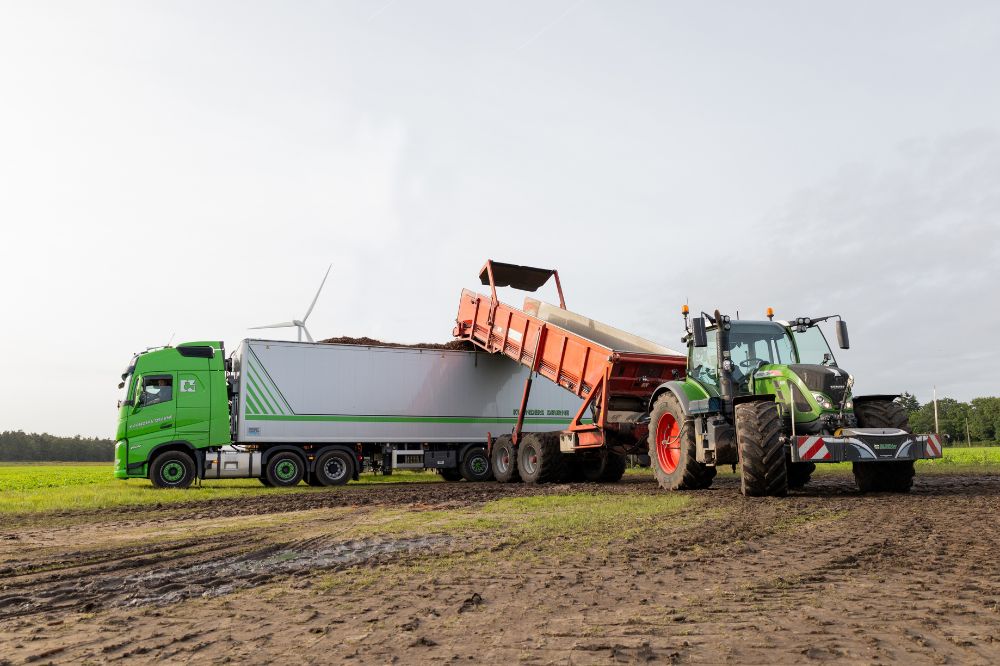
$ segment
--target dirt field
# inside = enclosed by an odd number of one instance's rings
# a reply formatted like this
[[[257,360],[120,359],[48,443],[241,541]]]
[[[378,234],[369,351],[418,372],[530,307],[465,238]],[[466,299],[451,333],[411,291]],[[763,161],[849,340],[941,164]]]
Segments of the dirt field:
[[[465,483],[351,486],[326,492],[220,499],[202,503],[47,514],[43,522],[29,515],[5,516],[0,527],[0,664],[132,660],[179,662],[465,662],[606,663],[610,662],[785,663],[826,660],[841,663],[988,663],[1000,661],[1000,475],[921,474],[912,495],[857,495],[849,475],[829,473],[786,499],[743,500],[732,475],[720,475],[714,489],[693,493],[661,493],[649,476],[629,476],[621,484],[531,486]]]

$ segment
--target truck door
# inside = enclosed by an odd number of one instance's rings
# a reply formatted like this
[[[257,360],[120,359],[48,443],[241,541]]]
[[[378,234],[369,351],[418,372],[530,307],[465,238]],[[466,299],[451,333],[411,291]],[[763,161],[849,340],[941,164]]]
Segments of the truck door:
[[[177,373],[178,384],[176,394],[177,409],[176,422],[176,438],[188,441],[198,448],[207,440],[210,423],[210,393],[208,383],[208,370],[204,371],[182,371]]]
[[[174,399],[175,379],[174,374],[158,373],[143,376],[137,379],[138,385],[127,427],[127,437],[129,441],[129,460],[143,460],[150,450],[158,444],[175,439],[176,403]]]

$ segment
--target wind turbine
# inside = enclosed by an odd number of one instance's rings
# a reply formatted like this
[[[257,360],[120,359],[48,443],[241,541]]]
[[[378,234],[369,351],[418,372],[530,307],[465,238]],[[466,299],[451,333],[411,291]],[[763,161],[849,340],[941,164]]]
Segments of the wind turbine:
[[[298,341],[301,343],[303,332],[308,342],[314,342],[305,324],[315,305],[326,281],[333,264],[330,264],[316,294],[304,316],[301,320],[295,319],[290,321],[255,327],[251,327],[251,330],[292,327],[297,327]]]

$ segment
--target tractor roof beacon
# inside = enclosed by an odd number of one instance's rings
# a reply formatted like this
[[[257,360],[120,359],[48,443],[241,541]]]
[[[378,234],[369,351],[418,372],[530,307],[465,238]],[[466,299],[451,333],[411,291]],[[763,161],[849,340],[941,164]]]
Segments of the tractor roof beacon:
[[[775,322],[770,307],[765,321],[736,320],[717,311],[690,318],[687,306],[682,307],[686,333],[682,340],[688,348],[686,377],[661,384],[650,399],[649,449],[657,477],[662,487],[673,490],[708,487],[718,464],[740,466],[742,494],[750,496],[780,496],[807,483],[817,463],[852,461],[856,482],[862,491],[907,492],[912,484],[915,459],[941,457],[940,439],[936,434],[914,436],[909,428],[906,411],[895,401],[896,395],[852,396],[853,377],[839,367],[819,324],[834,319],[839,348],[849,349],[847,325],[838,315]]]

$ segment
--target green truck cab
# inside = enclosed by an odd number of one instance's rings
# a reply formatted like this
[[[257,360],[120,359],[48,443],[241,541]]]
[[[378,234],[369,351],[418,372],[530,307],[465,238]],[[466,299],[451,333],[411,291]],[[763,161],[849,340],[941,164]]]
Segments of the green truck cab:
[[[159,476],[168,482],[190,471],[201,477],[200,470],[184,470],[185,465],[199,465],[199,456],[161,456],[164,452],[175,451],[191,454],[194,450],[225,446],[231,443],[230,394],[227,379],[224,347],[221,341],[183,343],[175,347],[152,349],[135,355],[123,375],[119,388],[125,393],[120,401],[115,451],[115,478],[147,477],[153,479]],[[157,459],[157,469],[149,468]]]

